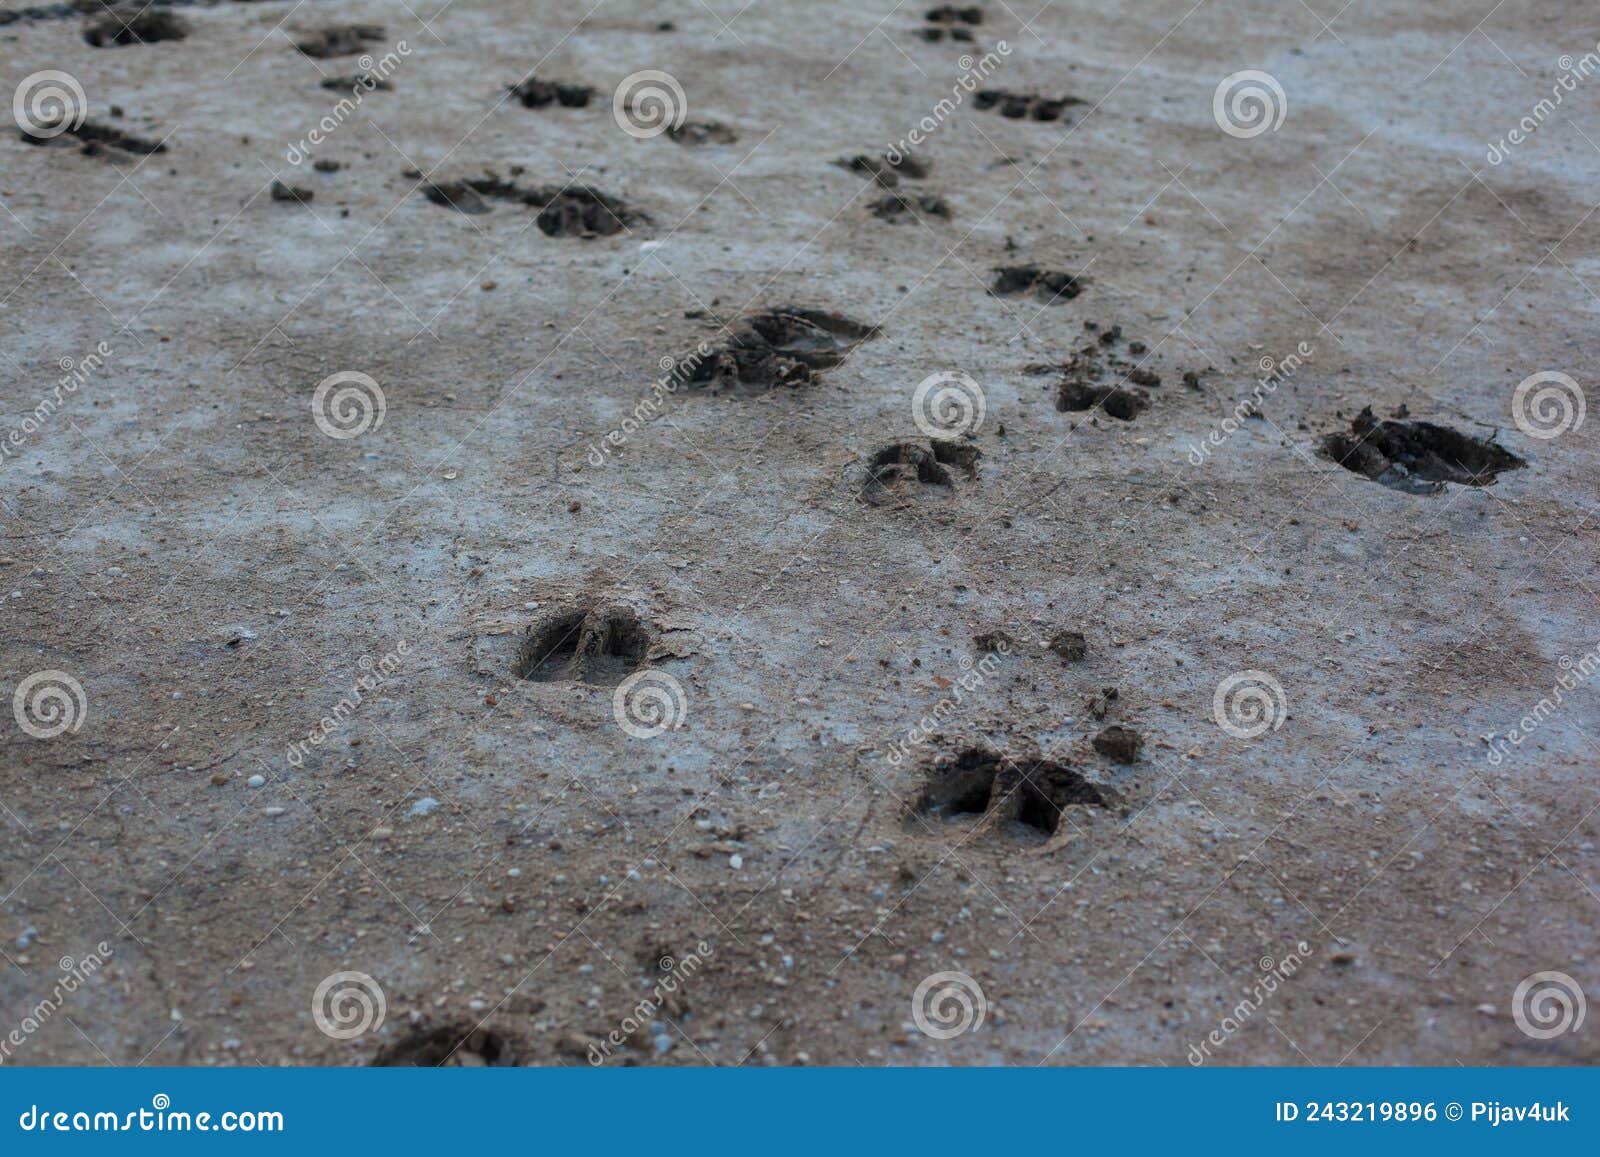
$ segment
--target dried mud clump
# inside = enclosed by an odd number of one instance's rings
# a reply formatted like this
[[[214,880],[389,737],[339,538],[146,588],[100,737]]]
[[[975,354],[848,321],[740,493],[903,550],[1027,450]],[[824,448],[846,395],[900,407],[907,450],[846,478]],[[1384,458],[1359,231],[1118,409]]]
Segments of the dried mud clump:
[[[1083,282],[1074,275],[1046,270],[1034,265],[996,267],[993,271],[996,275],[990,289],[992,296],[1009,296],[1030,295],[1043,302],[1055,304],[1068,302],[1082,293]]]
[[[536,682],[573,681],[602,686],[616,686],[642,665],[651,644],[651,635],[631,609],[619,605],[590,609],[578,609],[549,615],[533,625],[524,641],[512,671],[517,677]]]
[[[687,121],[667,130],[668,137],[677,143],[690,147],[734,144],[738,139],[736,131],[728,125],[714,121]]]
[[[779,385],[796,385],[811,380],[815,372],[837,366],[862,342],[879,336],[879,329],[832,312],[786,305],[745,316],[730,325],[726,340],[703,354],[689,355],[680,364],[693,364],[689,385],[699,387],[739,384],[764,388]]]
[[[1060,374],[1056,386],[1056,410],[1063,412],[1099,411],[1119,421],[1131,421],[1150,406],[1152,400],[1146,390],[1160,387],[1163,379],[1142,361],[1134,361],[1118,352],[1124,341],[1120,325],[1103,328],[1095,322],[1085,322],[1085,329],[1096,336],[1078,348],[1065,362],[1035,364],[1024,368],[1030,374]],[[1143,359],[1149,350],[1141,341],[1125,343],[1126,353]]]
[[[143,7],[115,9],[89,24],[84,30],[84,39],[90,45],[99,48],[145,44],[186,39],[190,31],[188,23],[169,10]]]
[[[1092,746],[1099,753],[1119,763],[1131,764],[1137,761],[1142,747],[1142,737],[1134,729],[1120,725],[1110,725],[1101,730],[1092,740]]]
[[[510,1042],[505,1036],[469,1022],[459,1022],[430,1028],[413,1027],[400,1039],[383,1046],[372,1061],[372,1067],[511,1067],[517,1062]]]
[[[980,451],[970,443],[949,439],[919,439],[892,443],[875,453],[868,465],[862,496],[871,506],[883,505],[891,501],[910,483],[953,490],[957,472],[968,478],[975,478]]]
[[[1025,835],[1028,828],[1047,837],[1055,835],[1068,808],[1119,808],[1121,799],[1110,789],[1096,784],[1067,764],[1041,759],[1014,761],[986,748],[968,748],[939,760],[927,771],[923,786],[913,805],[914,814],[925,819],[959,820],[974,816],[984,828]]]
[[[1353,420],[1350,432],[1334,432],[1324,437],[1319,448],[1321,454],[1346,469],[1392,489],[1411,494],[1432,494],[1443,490],[1446,483],[1474,486],[1490,486],[1500,472],[1525,466],[1524,460],[1489,439],[1478,439],[1449,428],[1422,421],[1378,420],[1368,406]]]

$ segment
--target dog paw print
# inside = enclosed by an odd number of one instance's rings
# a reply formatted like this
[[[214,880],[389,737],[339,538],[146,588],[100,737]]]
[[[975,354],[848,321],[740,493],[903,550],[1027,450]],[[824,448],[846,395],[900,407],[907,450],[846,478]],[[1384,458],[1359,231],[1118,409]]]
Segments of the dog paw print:
[[[951,439],[917,439],[891,443],[875,453],[868,465],[861,498],[870,505],[879,506],[909,497],[910,488],[932,487],[945,492],[953,491],[958,476],[971,480],[976,478],[980,450],[968,442]]]

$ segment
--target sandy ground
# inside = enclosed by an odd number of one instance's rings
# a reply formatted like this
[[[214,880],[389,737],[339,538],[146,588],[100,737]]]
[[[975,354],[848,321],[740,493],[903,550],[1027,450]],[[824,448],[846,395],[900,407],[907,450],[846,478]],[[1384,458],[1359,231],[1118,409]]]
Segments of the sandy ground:
[[[923,8],[847,3],[284,0],[177,9],[185,39],[94,48],[82,20],[27,18],[0,26],[7,91],[56,69],[81,85],[89,117],[166,151],[0,136],[0,1059],[10,1064],[1561,1064],[1600,1062],[1600,1028],[1536,1000],[1524,980],[1597,992],[1595,418],[1550,438],[1518,421],[1514,392],[1531,374],[1570,374],[1587,391],[1596,337],[1597,79],[1582,79],[1498,165],[1486,158],[1600,34],[1579,4],[1071,1],[984,4],[973,40],[925,40]],[[635,425],[663,362],[739,331],[736,319],[795,304],[879,326],[841,362],[801,382],[672,390]],[[1365,407],[1489,439],[1526,462],[1484,485],[1377,485],[1317,453]],[[616,606],[611,640],[640,647],[675,728],[637,738],[617,718],[617,683],[639,654],[553,660],[533,681],[523,633],[546,617]],[[922,437],[913,394],[931,374],[967,374],[982,392],[979,458],[867,487],[873,455]],[[523,189],[590,185],[628,206],[624,230],[547,236],[537,207],[491,193],[468,215],[424,194],[489,170]],[[695,121],[725,127],[700,147],[622,130],[611,95],[641,70],[669,73]],[[882,151],[929,119],[923,176],[895,190],[948,213],[876,215],[886,189],[834,162]],[[321,87],[365,67],[356,54],[312,58],[294,42],[341,23],[382,26],[354,47],[393,62],[386,92]],[[362,374],[383,396],[382,422],[355,437],[328,437],[318,384]],[[1263,70],[1282,122],[1224,132],[1212,106],[1222,78]],[[1050,122],[980,108],[960,79],[993,55],[983,88],[1083,101]],[[1147,405],[1129,421],[1054,401],[1062,379],[1122,385]],[[1075,297],[991,294],[992,269],[1030,264],[1076,277]],[[586,107],[530,107],[506,87],[534,74],[596,89]],[[1107,726],[1133,729],[1143,744],[1130,764],[1093,743]],[[1024,785],[1043,777],[1073,798],[1041,810]],[[1060,631],[1084,635],[1070,662],[1045,646]],[[964,751],[979,786],[939,778]],[[1012,645],[987,659],[974,636],[1004,631]],[[271,182],[311,190],[308,202],[272,199]]]

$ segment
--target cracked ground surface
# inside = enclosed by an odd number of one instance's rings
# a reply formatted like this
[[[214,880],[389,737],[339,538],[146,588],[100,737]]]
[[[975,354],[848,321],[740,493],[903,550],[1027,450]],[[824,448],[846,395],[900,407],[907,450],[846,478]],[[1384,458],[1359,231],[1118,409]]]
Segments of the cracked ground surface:
[[[349,0],[182,5],[183,37],[94,47],[83,15],[0,24],[6,87],[76,82],[90,129],[0,133],[0,676],[0,1060],[20,1064],[763,1064],[1531,1064],[1600,1062],[1596,1023],[1529,1033],[1525,979],[1597,991],[1596,420],[1580,421],[1596,352],[1597,81],[1580,79],[1522,143],[1500,145],[1596,40],[1579,3],[993,2],[956,42],[907,5]],[[1523,465],[1430,494],[1380,484],[1318,452],[1366,408],[1495,442]],[[761,311],[792,306],[880,329],[840,356],[801,333],[759,386],[705,390],[681,370]],[[965,443],[951,486],[898,476],[887,502],[861,500],[874,453],[936,434]],[[930,165],[897,193],[949,212],[879,219],[880,182],[835,162],[906,146]],[[722,131],[691,147],[649,125],[646,100],[606,100],[646,69],[655,96]],[[531,75],[596,91],[587,104],[525,108],[510,90]],[[1031,265],[1078,291],[993,295],[996,270]],[[1091,366],[1088,383],[1146,403],[1058,410],[1057,394]],[[1270,123],[1241,122],[1221,87],[1248,69]],[[966,751],[981,780],[929,796],[940,769]],[[1030,95],[1018,117],[962,86]],[[119,149],[96,124],[165,150]]]

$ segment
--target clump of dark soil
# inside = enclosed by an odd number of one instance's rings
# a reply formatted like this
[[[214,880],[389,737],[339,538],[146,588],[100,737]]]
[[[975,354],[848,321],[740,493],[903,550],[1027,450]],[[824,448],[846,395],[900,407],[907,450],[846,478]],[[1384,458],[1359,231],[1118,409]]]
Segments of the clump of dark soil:
[[[1070,97],[1048,98],[1033,94],[1014,93],[1003,90],[981,90],[974,94],[973,104],[976,109],[998,111],[1001,116],[1011,119],[1029,119],[1042,122],[1060,121],[1069,107],[1087,104],[1082,98]]]
[[[869,462],[862,494],[864,500],[874,506],[886,504],[910,482],[950,490],[955,486],[955,471],[969,478],[975,478],[980,451],[970,443],[949,439],[920,439],[893,443],[879,450]]]
[[[996,276],[989,292],[995,296],[1031,295],[1047,303],[1064,303],[1076,297],[1082,292],[1083,284],[1078,277],[1070,274],[1045,270],[1035,265],[997,267],[993,270]]]
[[[87,26],[84,32],[85,41],[96,48],[144,44],[185,39],[189,33],[189,25],[177,15],[165,9],[145,7],[131,8],[111,10]]]
[[[1114,808],[1121,802],[1113,790],[1094,784],[1070,765],[1042,759],[1014,761],[986,748],[970,748],[939,760],[927,772],[924,786],[912,808],[918,816],[946,819],[977,815],[985,827],[1016,833],[1020,827],[1046,836],[1055,835],[1067,808]]]
[[[1137,761],[1142,747],[1142,737],[1134,729],[1120,725],[1110,725],[1101,730],[1092,740],[1092,746],[1098,752],[1117,762],[1131,764]]]
[[[1081,662],[1087,657],[1087,643],[1084,635],[1077,631],[1064,630],[1056,632],[1049,644],[1049,649],[1067,662]]]
[[[811,380],[814,372],[838,365],[860,343],[880,335],[879,329],[832,312],[787,305],[752,314],[731,323],[726,341],[703,354],[688,355],[678,363],[693,367],[688,379],[691,386],[739,384],[761,387],[796,385]]]
[[[931,169],[930,163],[907,153],[885,154],[877,156],[862,154],[840,159],[837,163],[851,171],[870,178],[886,188],[893,188],[897,186],[901,177],[912,180],[924,179]]]
[[[998,629],[979,633],[973,636],[973,644],[982,652],[992,654],[1006,654],[1016,650],[1019,644],[1013,635],[1003,629]]]
[[[556,104],[562,107],[575,108],[587,106],[596,90],[591,86],[577,83],[547,81],[531,75],[517,85],[510,86],[509,90],[526,108],[541,108]]]
[[[913,197],[890,191],[872,205],[872,213],[880,219],[895,222],[920,222],[930,217],[948,220],[953,216],[951,210],[944,198],[931,194],[922,194]]]
[[[383,40],[385,33],[383,25],[353,24],[331,26],[296,42],[296,47],[307,56],[320,59],[356,54],[366,51],[371,44]]]
[[[1060,412],[1075,412],[1099,408],[1112,417],[1122,421],[1131,421],[1149,405],[1149,400],[1136,392],[1114,387],[1091,384],[1080,380],[1067,380],[1059,383],[1056,406]]]
[[[61,134],[49,136],[36,136],[25,129],[21,130],[22,140],[37,146],[59,146],[78,142],[82,154],[120,161],[131,155],[150,155],[167,151],[165,143],[136,136],[102,122],[87,119],[75,127],[70,125]],[[40,126],[49,129],[55,125]]]
[[[631,609],[619,605],[592,609],[578,609],[549,615],[530,627],[512,671],[519,678],[538,682],[574,681],[603,686],[615,686],[641,666],[652,642],[650,634]]]
[[[517,1063],[509,1038],[490,1030],[463,1021],[427,1029],[414,1026],[400,1039],[382,1047],[371,1063],[373,1067],[509,1067]]]
[[[667,130],[668,137],[677,143],[690,147],[734,144],[738,139],[736,131],[728,125],[714,121],[687,121]]]
[[[309,203],[314,197],[314,191],[308,188],[292,186],[275,179],[270,186],[270,196],[273,201],[303,203]]]
[[[607,236],[622,232],[631,226],[647,221],[648,217],[620,200],[586,185],[522,187],[512,181],[493,176],[446,182],[427,182],[422,187],[423,194],[432,202],[469,214],[479,214],[491,211],[486,197],[541,208],[535,224],[548,236]]]
[[[1426,422],[1375,418],[1369,406],[1353,420],[1350,432],[1334,432],[1324,437],[1319,449],[1323,456],[1356,473],[1395,490],[1415,494],[1432,494],[1443,490],[1446,483],[1475,486],[1491,485],[1500,471],[1522,468],[1526,461],[1489,439],[1478,439],[1449,428]]]

